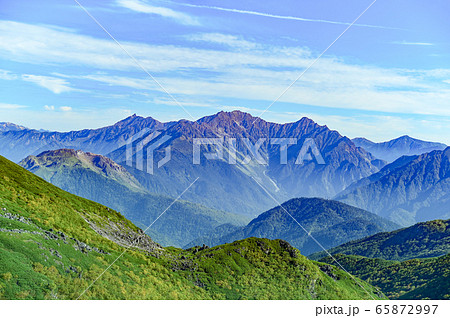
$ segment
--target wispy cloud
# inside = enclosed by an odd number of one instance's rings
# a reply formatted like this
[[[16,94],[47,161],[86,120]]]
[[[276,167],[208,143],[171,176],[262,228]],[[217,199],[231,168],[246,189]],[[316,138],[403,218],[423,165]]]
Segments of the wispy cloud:
[[[12,110],[13,109],[18,109],[27,108],[27,106],[14,104],[2,103],[0,103],[0,109],[8,109]]]
[[[189,46],[153,45],[125,41],[122,45],[172,93],[185,97],[231,98],[272,102],[298,75],[315,57],[314,52],[304,47],[283,47],[254,42],[231,35],[215,33],[193,34],[190,38],[195,41],[206,41],[228,46],[228,50],[220,48],[208,49]],[[450,90],[444,81],[449,79],[450,70],[444,69],[423,71],[419,70],[396,69],[365,65],[352,64],[332,56],[324,56],[280,101],[292,103],[326,107],[404,113],[449,115]],[[10,60],[43,65],[68,65],[82,68],[83,74],[54,75],[55,77],[35,75],[28,79],[56,93],[75,89],[70,86],[70,78],[94,81],[110,86],[121,86],[135,90],[164,93],[146,75],[136,69],[134,62],[113,42],[71,32],[65,32],[51,28],[8,21],[0,21],[0,56]]]
[[[348,22],[335,21],[320,19],[306,18],[294,16],[279,15],[268,13],[246,10],[237,9],[231,8],[227,8],[215,6],[202,5],[198,5],[185,3],[178,3],[177,1],[177,5],[189,7],[194,8],[206,9],[219,11],[230,12],[234,13],[258,16],[277,19],[298,21],[307,22],[321,23],[341,25],[349,25],[352,23]],[[353,26],[366,27],[375,28],[390,29],[394,29],[390,27],[364,24],[353,24]]]
[[[36,84],[49,90],[56,94],[58,94],[75,90],[75,89],[69,86],[69,82],[63,79],[54,77],[35,75],[26,74],[22,75],[22,80]]]
[[[236,36],[232,35],[217,33],[201,33],[197,34],[191,34],[184,37],[190,41],[203,42],[217,44],[233,48],[239,48],[248,50],[249,49],[253,49],[258,46],[256,43],[248,41]]]
[[[432,46],[436,45],[434,43],[424,42],[416,42],[400,41],[396,41],[392,43],[395,44],[402,45],[419,46]]]
[[[3,80],[16,80],[18,78],[17,75],[13,74],[11,71],[5,70],[0,69],[0,79]]]
[[[116,3],[120,6],[136,12],[144,13],[149,14],[156,15],[174,20],[179,23],[187,25],[199,25],[198,20],[191,16],[187,14],[169,9],[169,8],[153,6],[143,1],[135,0],[117,0]]]
[[[71,87],[69,82],[65,80],[60,78],[47,76],[28,74],[16,74],[8,70],[4,70],[0,69],[0,80],[22,80],[28,82],[30,82],[47,89],[56,94],[59,94],[64,92],[75,91],[82,91]]]
[[[72,107],[68,106],[64,106],[56,107],[53,105],[45,105],[44,108],[47,111],[56,111],[58,110],[62,112],[70,112],[72,111]]]
[[[72,107],[68,106],[62,106],[61,105],[60,110],[64,112],[68,112],[72,111]]]

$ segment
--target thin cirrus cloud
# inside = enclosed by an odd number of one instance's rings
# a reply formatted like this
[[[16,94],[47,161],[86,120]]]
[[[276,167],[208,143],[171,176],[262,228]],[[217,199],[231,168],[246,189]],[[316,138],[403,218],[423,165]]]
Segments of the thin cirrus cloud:
[[[298,75],[308,65],[315,56],[312,51],[304,47],[283,47],[251,42],[235,36],[215,33],[193,35],[190,40],[226,45],[232,50],[208,49],[189,46],[154,45],[135,42],[125,42],[121,44],[147,69],[154,74],[171,93],[187,96],[212,96],[218,98],[232,98],[272,102]],[[450,91],[443,81],[449,79],[450,70],[427,71],[392,69],[373,66],[354,65],[332,56],[323,56],[280,101],[326,107],[379,111],[383,112],[449,114],[448,105]],[[33,75],[27,75],[25,79],[58,94],[75,90],[69,83],[69,78],[80,78],[112,86],[143,90],[161,90],[143,72],[139,71],[133,61],[123,53],[119,47],[111,41],[48,27],[0,20],[0,57],[24,63],[38,64],[43,67],[55,65],[64,66],[68,65],[75,66],[83,74],[67,73],[65,77],[58,75],[54,77]],[[3,72],[3,76],[11,78],[11,73]],[[134,72],[125,76],[120,71]]]
[[[0,109],[6,109],[10,110],[26,108],[29,106],[20,105],[16,104],[0,103]]]
[[[200,33],[196,34],[192,34],[185,36],[186,40],[197,42],[205,42],[214,44],[218,44],[224,46],[232,48],[249,49],[255,49],[259,46],[257,44],[243,39],[239,37],[232,35],[217,33]]]
[[[21,77],[25,82],[30,82],[47,89],[56,94],[59,94],[65,92],[69,92],[75,90],[74,88],[70,87],[68,82],[66,80],[58,78],[46,76],[36,75],[25,74]]]
[[[119,6],[136,12],[150,14],[160,16],[164,18],[168,18],[173,20],[179,23],[187,25],[199,25],[199,21],[193,17],[187,14],[163,7],[158,7],[150,5],[144,1],[134,0],[117,0],[116,3]]]
[[[0,57],[15,61],[36,64],[67,63],[73,65],[82,65],[100,69],[121,70],[136,70],[136,64],[112,41],[57,30],[47,27],[8,21],[0,21]],[[218,70],[241,65],[258,65],[266,67],[293,67],[302,68],[307,66],[311,52],[303,48],[273,48],[271,52],[263,50],[248,50],[244,52],[228,52],[189,47],[185,47],[166,45],[155,45],[133,42],[123,42],[122,46],[136,58],[147,69],[152,72],[174,71],[184,69]],[[207,40],[207,35],[203,40]],[[28,43],[24,47],[23,43]]]
[[[432,46],[436,45],[434,43],[426,42],[418,42],[400,41],[396,41],[392,43],[395,44],[402,45],[419,46]]]

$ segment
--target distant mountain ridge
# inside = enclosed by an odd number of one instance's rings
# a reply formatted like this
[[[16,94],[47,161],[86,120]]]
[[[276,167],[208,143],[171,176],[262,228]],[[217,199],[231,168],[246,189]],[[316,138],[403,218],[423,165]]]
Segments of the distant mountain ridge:
[[[228,234],[217,238],[217,235],[206,237],[208,243],[215,245],[227,243],[237,240],[252,237],[276,238],[285,240],[298,249],[305,255],[320,251],[321,247],[310,237],[306,231],[326,248],[330,248],[351,240],[364,237],[387,230],[398,229],[398,225],[377,216],[369,212],[335,201],[313,198],[300,198],[290,200],[277,207],[261,214],[246,226],[236,230],[230,229],[218,229]],[[203,239],[197,239],[185,247],[201,244]]]
[[[105,155],[110,152],[125,144],[129,138],[144,129],[151,131],[167,128],[171,123],[162,123],[150,117],[146,118],[133,115],[111,126],[97,129],[86,129],[78,131],[64,132],[58,132],[40,131],[26,128],[22,129],[14,129],[4,131],[0,130],[0,154],[13,161],[17,162],[23,159],[29,155],[36,155],[48,150],[54,150],[64,148],[80,149],[86,152],[91,152]]]
[[[367,210],[389,219],[404,226],[409,226],[415,223],[429,220],[450,218],[450,146],[442,151],[434,151],[417,156],[402,157],[385,167],[379,172],[357,182],[336,196],[336,200]]]
[[[445,144],[420,140],[405,135],[398,138],[385,142],[376,143],[364,138],[356,138],[352,139],[356,146],[363,148],[372,154],[377,158],[384,160],[388,162],[392,162],[401,157],[404,156],[418,155],[436,150],[442,150],[447,147]]]

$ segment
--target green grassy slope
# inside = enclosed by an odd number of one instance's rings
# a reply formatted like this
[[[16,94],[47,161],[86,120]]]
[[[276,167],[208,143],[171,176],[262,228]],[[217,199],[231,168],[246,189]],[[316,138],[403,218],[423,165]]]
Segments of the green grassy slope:
[[[384,298],[383,294],[367,284],[358,285],[349,275],[333,266],[309,260],[288,243],[282,240],[273,240],[257,238],[249,238],[243,240],[198,251],[196,247],[187,250],[195,255],[195,260],[199,263],[200,280],[206,284],[207,289],[215,293],[225,293],[227,299],[344,299],[348,298],[357,299],[362,295],[366,299],[372,298],[363,290],[366,289],[375,299]]]
[[[209,249],[196,248],[189,250],[160,247],[120,214],[101,205],[65,192],[0,156],[0,299],[75,299],[124,251],[124,247],[139,238],[139,248],[134,248],[124,253],[84,295],[82,299],[360,299],[385,297],[369,284],[361,282],[370,295],[355,283],[353,279],[334,267],[308,260],[283,241],[270,241],[266,239],[249,239]]]
[[[379,287],[389,298],[396,299],[450,299],[450,254],[444,256],[433,258],[406,260],[402,262],[396,261],[388,261],[381,259],[368,258],[360,256],[337,254],[334,256],[342,266],[351,273],[375,286]],[[320,260],[332,263],[333,261],[329,256]]]

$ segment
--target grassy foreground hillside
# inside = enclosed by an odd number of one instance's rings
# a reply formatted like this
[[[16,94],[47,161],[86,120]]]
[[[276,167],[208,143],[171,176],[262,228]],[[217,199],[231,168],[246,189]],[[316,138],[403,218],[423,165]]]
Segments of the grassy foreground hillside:
[[[341,270],[329,265],[308,260],[284,241],[252,238],[212,248],[195,247],[189,250],[161,247],[120,214],[101,205],[63,191],[0,156],[0,299],[76,299],[124,251],[124,247],[138,240],[138,247],[126,251],[80,299],[367,299],[384,297],[377,289],[361,281],[356,282]]]

